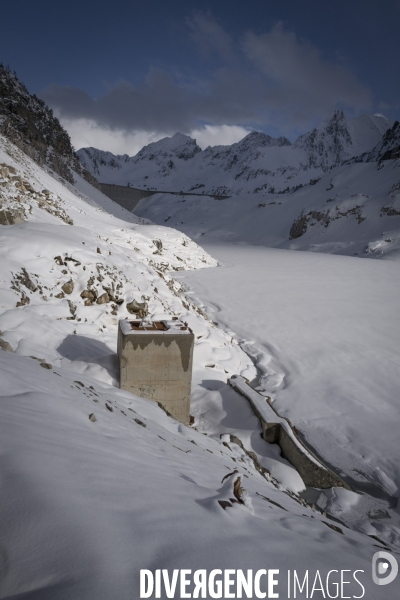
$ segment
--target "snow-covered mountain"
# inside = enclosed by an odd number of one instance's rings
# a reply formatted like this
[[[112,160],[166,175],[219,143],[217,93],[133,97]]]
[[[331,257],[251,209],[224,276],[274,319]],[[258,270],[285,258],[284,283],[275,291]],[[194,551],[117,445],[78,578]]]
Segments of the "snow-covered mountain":
[[[320,168],[325,171],[338,166],[351,157],[356,156],[373,148],[381,139],[384,133],[391,127],[392,123],[382,116],[363,115],[353,119],[347,119],[342,111],[337,110],[332,118],[327,120],[322,124],[310,132],[299,137],[295,142],[294,147],[304,150],[308,156],[308,166]]]
[[[241,241],[275,247],[372,257],[397,258],[400,251],[400,127],[398,121],[393,124],[381,116],[363,116],[348,120],[342,111],[336,111],[332,119],[326,121],[313,131],[302,136],[293,144],[284,138],[273,139],[264,134],[253,132],[232,146],[218,146],[201,151],[189,137],[178,134],[147,146],[135,157],[118,157],[92,149],[81,150],[78,154],[83,163],[101,180],[132,184],[152,188],[170,191],[187,190],[199,196],[151,196],[141,201],[134,213],[158,223],[169,223],[197,240],[222,238],[229,241]],[[200,195],[213,192],[232,197],[220,203]]]
[[[242,194],[220,201],[200,196],[156,194],[142,200],[135,208],[135,214],[161,224],[166,223],[179,229],[200,243],[215,243],[219,240],[261,245],[269,247],[306,250],[371,258],[400,259],[400,159],[391,159],[380,162],[356,161],[352,164],[341,165],[326,172],[310,185],[306,185],[291,193],[281,194]]]
[[[135,157],[117,156],[91,148],[80,149],[77,153],[83,165],[103,183],[110,183],[163,191],[180,191],[230,195],[248,193],[279,192],[288,191],[315,180],[328,170],[353,157],[372,150],[392,123],[383,117],[363,115],[354,119],[348,119],[342,111],[336,111],[331,119],[327,120],[314,130],[299,137],[293,145],[285,137],[273,138],[260,132],[253,132],[234,145],[209,147],[202,151],[190,137],[179,134],[145,146]]]

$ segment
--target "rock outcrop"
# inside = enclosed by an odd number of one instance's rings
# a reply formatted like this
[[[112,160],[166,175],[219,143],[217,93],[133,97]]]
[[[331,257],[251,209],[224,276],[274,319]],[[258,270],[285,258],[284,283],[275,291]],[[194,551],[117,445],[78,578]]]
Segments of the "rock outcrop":
[[[82,166],[71,144],[70,137],[48,106],[35,95],[31,95],[14,73],[0,63],[0,132],[36,162],[40,165],[46,165],[70,183],[74,183],[72,171],[76,172],[97,188],[98,186],[96,178]]]

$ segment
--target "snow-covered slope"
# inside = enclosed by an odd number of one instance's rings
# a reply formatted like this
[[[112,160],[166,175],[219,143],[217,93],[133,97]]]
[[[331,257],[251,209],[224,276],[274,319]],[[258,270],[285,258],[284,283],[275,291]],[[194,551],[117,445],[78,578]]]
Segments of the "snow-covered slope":
[[[41,169],[11,143],[0,136],[0,216],[11,225],[0,225],[0,378],[0,484],[2,492],[0,542],[1,597],[40,600],[132,599],[139,596],[139,569],[190,568],[281,569],[279,591],[285,597],[287,569],[296,569],[303,579],[307,568],[311,573],[310,591],[318,568],[323,580],[332,568],[364,571],[358,574],[370,600],[388,597],[370,582],[370,558],[383,542],[397,548],[397,537],[391,518],[384,526],[372,520],[368,512],[379,508],[368,500],[355,514],[358,494],[333,496],[325,508],[312,507],[298,495],[305,486],[295,469],[281,456],[278,447],[261,441],[260,426],[246,400],[226,385],[227,378],[237,372],[252,381],[257,371],[233,332],[224,332],[185,296],[181,285],[168,273],[217,265],[216,261],[181,232],[149,223],[121,209],[76,175],[74,186]],[[117,389],[116,332],[118,318],[132,318],[126,307],[133,300],[147,303],[152,318],[179,316],[189,323],[196,336],[192,399],[195,428],[184,427],[168,417],[156,404]],[[345,590],[358,596],[363,590],[353,577]]]
[[[202,152],[194,140],[181,134],[177,134],[146,146],[135,157],[117,156],[91,148],[85,148],[78,151],[78,155],[83,165],[102,182],[124,185],[130,184],[134,187],[164,191],[180,191],[230,195],[247,193],[280,192],[304,185],[321,176],[324,172],[350,158],[370,150],[381,140],[382,136],[392,123],[383,117],[366,115],[353,119],[347,119],[342,111],[336,111],[332,117],[310,132],[302,136],[293,144],[283,137],[274,138],[262,133],[252,132],[239,142],[229,146],[208,147]]]
[[[221,240],[283,248],[352,255],[370,258],[400,258],[400,159],[380,162],[358,162],[337,167],[323,174],[319,180],[290,194],[245,194],[220,201],[199,196],[177,196],[157,194],[141,200],[134,213],[158,223],[167,223],[178,228],[200,242],[217,242]]]

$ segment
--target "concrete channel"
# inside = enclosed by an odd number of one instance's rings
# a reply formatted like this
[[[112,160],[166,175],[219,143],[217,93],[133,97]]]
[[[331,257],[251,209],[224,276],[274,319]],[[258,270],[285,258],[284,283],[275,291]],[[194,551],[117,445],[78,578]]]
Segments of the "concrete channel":
[[[352,489],[347,483],[331,470],[313,453],[302,443],[291,424],[285,419],[277,414],[270,403],[270,398],[262,395],[252,388],[247,380],[240,376],[233,376],[228,382],[230,386],[247,399],[260,422],[262,427],[262,438],[269,443],[275,443],[279,445],[283,455],[298,471],[306,486],[322,489],[337,487]]]

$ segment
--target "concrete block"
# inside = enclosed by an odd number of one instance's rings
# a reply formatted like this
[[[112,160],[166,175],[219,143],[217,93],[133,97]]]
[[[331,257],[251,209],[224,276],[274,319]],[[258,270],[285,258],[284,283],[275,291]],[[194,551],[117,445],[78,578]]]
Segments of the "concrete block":
[[[190,400],[194,338],[193,332],[182,322],[178,320],[155,322],[150,326],[140,328],[140,321],[121,320],[119,324],[118,339],[118,353],[120,369],[120,388],[142,397],[159,402],[176,419],[185,424],[189,424],[190,414]]]

